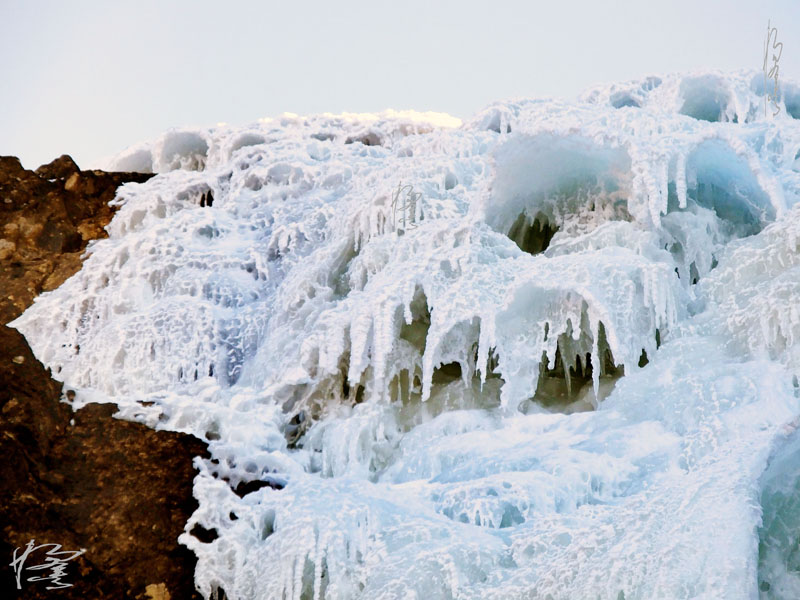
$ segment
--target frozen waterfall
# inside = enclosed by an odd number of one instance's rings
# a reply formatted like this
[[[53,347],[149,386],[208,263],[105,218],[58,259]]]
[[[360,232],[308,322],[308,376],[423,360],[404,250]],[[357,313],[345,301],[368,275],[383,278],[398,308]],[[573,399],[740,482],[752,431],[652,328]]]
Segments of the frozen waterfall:
[[[120,417],[198,436],[210,442],[211,460],[196,459],[195,494],[200,504],[180,539],[199,556],[195,581],[207,599],[223,589],[229,599],[579,599],[800,598],[800,145],[800,86],[784,81],[780,115],[765,119],[762,74],[744,72],[662,76],[590,89],[577,102],[525,99],[495,103],[465,122],[437,113],[287,115],[246,126],[174,131],[118,155],[111,168],[159,172],[149,182],[122,186],[108,238],[92,243],[82,270],[56,290],[43,294],[15,323],[41,361],[76,394],[74,404],[116,401]],[[206,544],[190,534],[196,524],[217,534]]]

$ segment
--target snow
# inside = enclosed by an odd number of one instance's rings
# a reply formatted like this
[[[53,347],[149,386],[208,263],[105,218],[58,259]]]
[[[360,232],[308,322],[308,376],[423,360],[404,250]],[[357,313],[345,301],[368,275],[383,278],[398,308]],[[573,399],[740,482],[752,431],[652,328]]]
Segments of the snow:
[[[524,99],[494,103],[465,122],[437,113],[286,115],[247,126],[176,130],[121,153],[109,167],[158,172],[149,182],[121,187],[108,239],[91,243],[83,269],[56,290],[43,294],[15,323],[37,355],[77,395],[73,403],[116,401],[120,416],[163,429],[190,432],[210,442],[211,460],[196,459],[198,508],[179,540],[199,555],[195,581],[206,598],[222,588],[231,599],[310,598],[796,598],[800,579],[797,557],[800,334],[800,204],[800,127],[792,115],[797,87],[787,81],[786,104],[775,119],[764,117],[757,73],[666,75],[590,89],[576,102]],[[406,185],[419,197],[404,226],[398,225],[396,194]],[[219,535],[208,544],[188,534],[197,523]],[[271,484],[242,496],[234,492],[240,483],[258,480]]]

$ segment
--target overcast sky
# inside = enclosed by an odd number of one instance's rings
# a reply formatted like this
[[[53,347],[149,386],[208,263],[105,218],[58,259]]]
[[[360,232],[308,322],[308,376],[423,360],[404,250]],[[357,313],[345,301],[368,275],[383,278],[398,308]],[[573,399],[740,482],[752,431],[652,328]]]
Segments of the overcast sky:
[[[152,138],[169,128],[189,125],[244,124],[286,111],[298,113],[379,111],[387,108],[443,111],[463,119],[493,100],[522,96],[574,96],[590,84],[635,78],[652,73],[705,69],[760,69],[768,18],[778,29],[778,41],[784,42],[779,77],[800,80],[800,0],[627,0],[604,3],[599,1],[439,1],[434,0],[354,1],[177,1],[123,0],[74,1],[0,0],[0,51],[3,61],[0,101],[0,154],[18,155],[29,169],[69,152],[84,169],[134,143]]]

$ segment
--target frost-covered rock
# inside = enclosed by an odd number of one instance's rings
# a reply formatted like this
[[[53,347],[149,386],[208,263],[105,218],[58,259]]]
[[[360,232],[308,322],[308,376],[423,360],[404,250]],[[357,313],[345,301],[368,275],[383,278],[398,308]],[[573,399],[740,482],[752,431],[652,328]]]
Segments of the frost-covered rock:
[[[794,445],[779,443],[800,410],[795,374],[800,366],[797,263],[800,134],[793,85],[786,82],[781,115],[766,119],[756,73],[663,76],[590,90],[577,102],[521,100],[493,104],[464,123],[439,114],[285,116],[248,127],[174,131],[120,154],[113,166],[162,173],[144,184],[123,187],[108,239],[95,243],[81,273],[35,303],[16,323],[42,361],[78,392],[77,401],[115,400],[123,417],[208,439],[214,459],[200,462],[195,491],[201,505],[189,523],[218,531],[212,542],[181,536],[200,558],[196,580],[206,597],[220,587],[232,598],[699,598],[791,597],[797,578],[792,549],[797,474],[786,467]],[[265,486],[240,497],[236,486],[254,480]]]

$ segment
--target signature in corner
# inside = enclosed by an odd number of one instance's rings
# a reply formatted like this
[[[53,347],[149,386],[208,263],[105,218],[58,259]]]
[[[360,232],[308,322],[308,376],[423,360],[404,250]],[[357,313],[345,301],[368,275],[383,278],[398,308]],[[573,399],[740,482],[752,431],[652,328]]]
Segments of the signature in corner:
[[[397,189],[394,193],[391,205],[393,212],[393,226],[396,231],[398,228],[398,221],[397,214],[399,209],[401,215],[400,222],[402,225],[402,232],[407,228],[412,229],[418,226],[417,219],[417,203],[422,199],[422,193],[419,192],[415,193],[411,184],[403,186],[400,182]],[[401,199],[401,195],[405,190],[405,195]]]
[[[78,551],[61,551],[61,544],[42,544],[35,547],[35,540],[31,539],[27,544],[21,554],[17,555],[21,548],[15,548],[10,566],[14,569],[16,576],[17,589],[21,589],[21,578],[23,570],[33,571],[52,570],[51,575],[29,577],[27,581],[48,581],[52,582],[46,589],[50,590],[70,587],[73,585],[62,581],[66,574],[67,562],[86,552],[85,548]],[[44,563],[31,566],[25,566],[26,561],[33,552],[50,547],[46,552],[47,557]]]
[[[776,110],[773,114],[774,117],[780,112],[780,108],[777,102],[778,94],[778,79],[779,71],[778,62],[782,54],[783,43],[777,41],[777,28],[771,28],[769,20],[768,22],[763,67],[764,72],[765,94],[765,117],[767,114],[767,103],[771,100]],[[774,91],[774,95],[766,94],[767,83],[767,79],[775,79]],[[776,56],[773,52],[772,59],[773,65],[768,69],[768,65],[770,49],[779,50]],[[772,41],[772,47],[770,48],[770,41]]]

